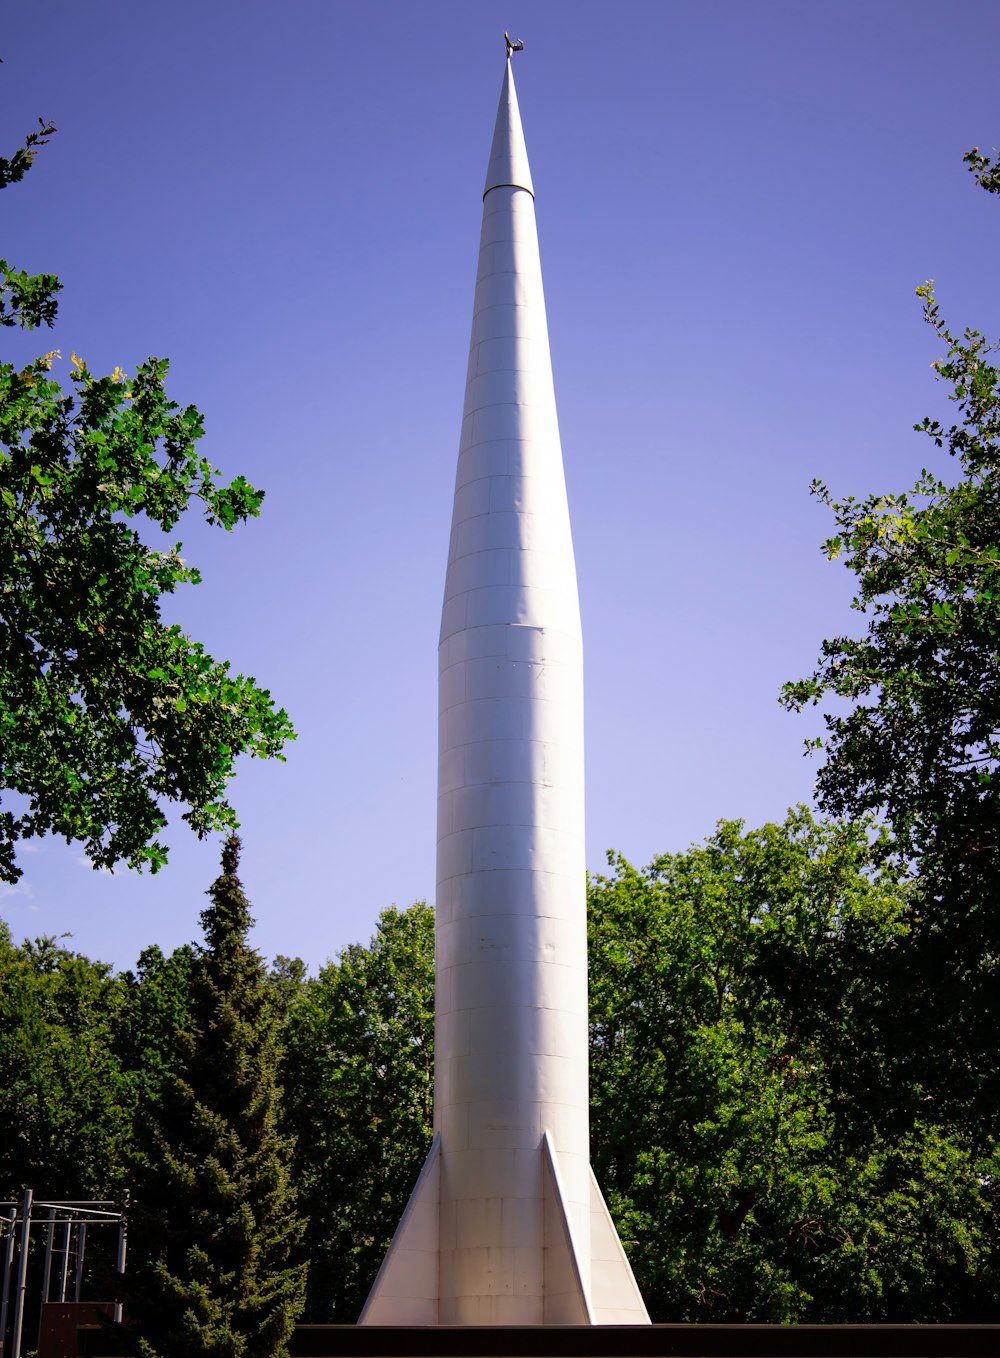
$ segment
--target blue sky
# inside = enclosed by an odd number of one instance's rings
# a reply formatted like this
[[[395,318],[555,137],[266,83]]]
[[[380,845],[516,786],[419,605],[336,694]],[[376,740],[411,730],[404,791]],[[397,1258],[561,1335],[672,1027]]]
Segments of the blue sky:
[[[783,3],[400,3],[318,0],[68,4],[12,7],[0,45],[3,145],[8,154],[41,114],[60,129],[24,183],[3,196],[2,252],[22,267],[58,272],[66,286],[54,335],[2,337],[11,361],[57,345],[100,371],[169,355],[172,394],[206,413],[206,451],[228,476],[241,472],[268,491],[262,518],[228,536],[188,524],[182,538],[205,583],[171,601],[172,614],[215,655],[258,677],[290,711],[300,733],[284,764],[245,764],[231,789],[244,826],[243,876],[258,919],[256,945],[317,963],[370,934],[380,909],[433,895],[437,642],[485,169],[503,66],[503,29],[526,40],[515,70],[533,176],[585,631],[589,865],[599,871],[610,846],[640,862],[703,838],[724,815],[759,823],[810,797],[815,766],[801,752],[819,718],[792,718],[776,705],[781,681],[808,672],[822,638],[851,625],[852,577],[819,552],[830,518],[806,493],[814,475],[842,494],[903,488],[934,455],[911,424],[946,407],[913,288],[934,276],[946,318],[998,331],[998,204],[976,188],[960,159],[968,147],[1000,144],[996,70],[1000,9],[992,0]],[[127,967],[149,942],[168,948],[193,938],[220,850],[176,825],[170,866],[156,877],[94,873],[61,841],[36,841],[22,883],[0,901],[15,936],[71,931],[78,949]]]

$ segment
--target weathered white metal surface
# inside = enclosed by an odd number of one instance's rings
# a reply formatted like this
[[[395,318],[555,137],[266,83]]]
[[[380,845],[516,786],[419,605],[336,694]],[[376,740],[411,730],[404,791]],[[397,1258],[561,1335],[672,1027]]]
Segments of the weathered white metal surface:
[[[530,173],[508,59],[489,164],[440,641],[435,1120],[440,1152],[419,1183],[361,1319],[365,1324],[426,1323],[427,1306],[410,1297],[432,1251],[438,1251],[436,1324],[589,1323],[628,1312],[627,1280],[633,1290],[632,1320],[648,1320],[637,1291],[607,1239],[610,1217],[594,1209],[589,1154],[582,647],[576,577],[552,376]],[[591,1304],[591,1221],[615,1278],[601,1284],[602,1306]],[[440,1215],[432,1224],[431,1197]]]
[[[434,1325],[438,1323],[440,1185],[440,1134],[435,1134],[426,1160],[359,1320],[359,1324],[404,1325]]]
[[[591,1174],[591,1303],[595,1324],[650,1324],[649,1316],[596,1178]]]

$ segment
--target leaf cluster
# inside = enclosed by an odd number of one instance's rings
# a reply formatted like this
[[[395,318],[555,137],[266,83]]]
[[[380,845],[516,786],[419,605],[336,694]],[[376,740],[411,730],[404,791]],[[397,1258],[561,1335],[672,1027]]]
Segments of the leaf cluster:
[[[14,269],[6,260],[0,259],[0,325],[33,328],[54,323],[57,312],[55,297],[61,286],[57,276],[49,274],[29,275],[26,271]],[[11,158],[0,157],[0,190],[21,181],[32,165],[40,147],[46,144],[56,130],[54,125],[39,117],[39,128],[27,135],[24,145],[16,150]]]
[[[981,152],[978,147],[974,147],[963,157],[980,186],[990,192],[1000,193],[1000,156],[995,151],[992,158]]]
[[[166,548],[147,544],[173,531],[184,511],[199,506],[205,521],[227,530],[259,513],[263,494],[239,475],[227,484],[197,446],[204,428],[197,408],[177,405],[166,393],[167,360],[150,357],[130,379],[120,370],[98,377],[75,355],[68,390],[50,376],[57,350],[21,367],[0,363],[0,786],[17,795],[0,816],[0,879],[17,880],[17,840],[50,832],[79,841],[96,866],[161,867],[167,855],[159,836],[168,802],[186,804],[185,818],[199,835],[237,825],[225,791],[239,754],[276,758],[293,732],[287,715],[253,679],[236,673],[161,615],[161,597],[201,578],[182,556],[180,541]],[[49,275],[29,276],[0,263],[0,321],[27,326],[54,322],[58,281]],[[10,161],[0,161],[0,187],[21,179],[52,128],[45,124]]]

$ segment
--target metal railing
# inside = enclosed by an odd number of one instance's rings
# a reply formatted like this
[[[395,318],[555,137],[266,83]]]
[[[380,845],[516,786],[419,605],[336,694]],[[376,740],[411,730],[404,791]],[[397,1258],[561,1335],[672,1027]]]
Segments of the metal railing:
[[[32,1190],[26,1189],[21,1200],[0,1202],[0,1256],[2,1263],[0,1282],[0,1353],[5,1358],[21,1358],[22,1334],[28,1297],[28,1266],[32,1227],[41,1227],[46,1235],[39,1296],[39,1315],[44,1304],[51,1300],[82,1302],[88,1228],[113,1227],[117,1229],[116,1274],[124,1273],[127,1241],[127,1193],[122,1203],[106,1200],[65,1200],[35,1201]],[[13,1280],[14,1284],[9,1351],[6,1344]],[[112,1316],[115,1322],[121,1321],[121,1302],[115,1299]],[[15,1282],[14,1277],[15,1254],[17,1262]]]

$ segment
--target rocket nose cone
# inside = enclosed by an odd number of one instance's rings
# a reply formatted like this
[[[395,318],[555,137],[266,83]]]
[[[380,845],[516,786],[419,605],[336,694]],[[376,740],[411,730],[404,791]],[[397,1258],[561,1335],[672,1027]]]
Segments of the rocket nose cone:
[[[504,186],[520,187],[534,195],[533,187],[510,62],[508,58],[501,92],[483,197],[492,189]]]

